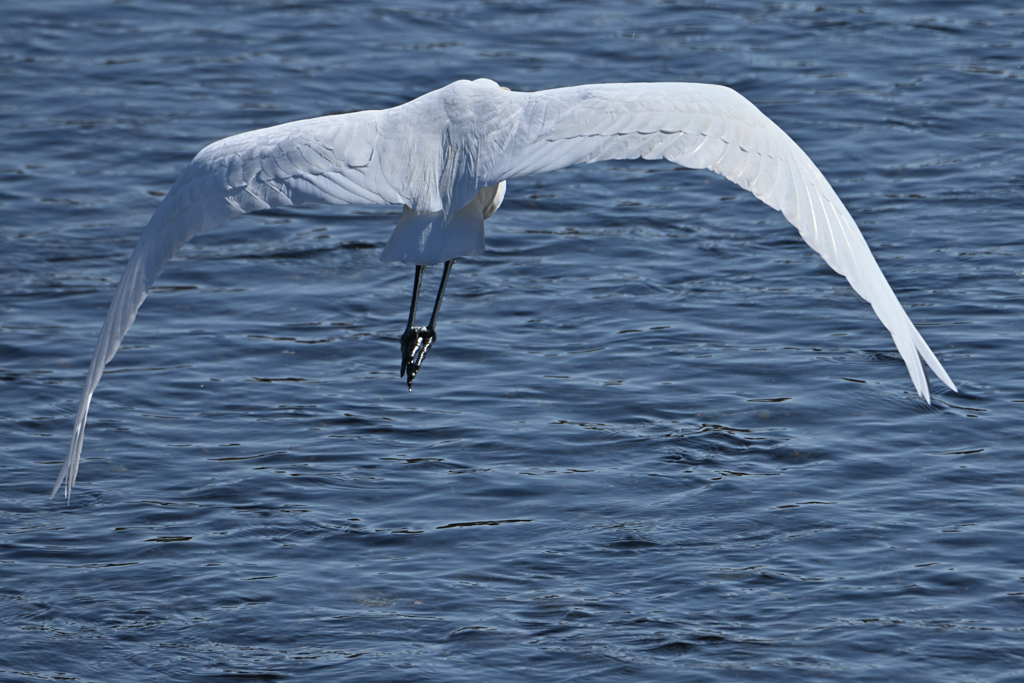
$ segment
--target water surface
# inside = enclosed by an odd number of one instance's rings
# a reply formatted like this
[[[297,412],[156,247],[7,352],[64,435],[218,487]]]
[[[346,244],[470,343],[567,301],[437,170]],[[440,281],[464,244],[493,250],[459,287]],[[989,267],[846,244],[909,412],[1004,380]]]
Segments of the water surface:
[[[1010,681],[1024,679],[1024,567],[1020,341],[1024,336],[1022,73],[1024,18],[1015,3],[762,4],[753,2],[369,3],[32,2],[7,0],[0,32],[0,577],[0,678],[6,681],[275,680],[319,681],[666,680]],[[479,76],[525,91],[591,82],[694,81],[729,84],[758,105],[805,148],[847,203],[898,296],[961,390],[955,395],[932,378],[933,404],[919,400],[889,336],[867,305],[802,242],[781,215],[713,174],[647,162],[605,163],[517,180],[488,226],[488,253],[459,261],[449,284],[437,342],[411,394],[397,375],[412,269],[377,260],[399,213],[397,207],[287,209],[239,218],[196,240],[168,265],[95,394],[77,488],[69,504],[46,499],[64,457],[89,357],[127,255],[162,195],[201,146],[227,135],[300,118],[395,105],[457,79]]]

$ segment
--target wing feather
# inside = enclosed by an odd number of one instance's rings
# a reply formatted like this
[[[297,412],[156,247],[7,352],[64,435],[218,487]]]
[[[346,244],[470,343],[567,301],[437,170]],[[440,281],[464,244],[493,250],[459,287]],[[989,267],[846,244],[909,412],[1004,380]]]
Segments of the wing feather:
[[[106,365],[115,354],[149,290],[169,259],[196,234],[212,229],[232,216],[268,208],[314,203],[331,204],[399,204],[408,201],[404,194],[391,186],[371,163],[380,112],[369,111],[290,123],[227,138],[205,147],[188,165],[149,221],[130,257],[106,317],[90,365],[76,418],[69,452],[50,497],[64,484],[66,497],[76,481],[86,421],[92,397]]]
[[[920,395],[930,400],[921,357],[948,387],[956,388],[899,304],[847,209],[805,153],[779,128],[740,94],[721,86],[682,83],[597,85],[529,93],[502,92],[495,83],[483,79],[472,83],[461,81],[390,110],[362,112],[289,123],[220,140],[203,149],[182,173],[145,228],[117,288],[92,359],[75,422],[71,447],[50,497],[64,484],[67,496],[76,481],[88,409],[106,363],[114,356],[148,291],[168,260],[192,237],[236,215],[273,207],[306,204],[404,204],[412,214],[436,215],[446,222],[465,213],[458,245],[440,245],[468,254],[482,249],[482,219],[489,213],[465,209],[481,190],[516,177],[609,159],[663,158],[685,167],[709,169],[726,177],[784,214],[808,243],[868,301],[892,335]]]
[[[714,85],[676,83],[587,85],[532,93],[505,93],[507,102],[522,109],[514,118],[518,123],[505,148],[479,181],[487,184],[582,163],[613,159],[663,158],[686,167],[708,169],[730,179],[782,214],[832,269],[845,276],[858,294],[868,301],[891,334],[919,395],[930,402],[929,388],[921,363],[922,357],[944,384],[955,390],[955,385],[907,316],[877,264],[851,215],[815,165],[791,138],[747,100],[730,88]]]

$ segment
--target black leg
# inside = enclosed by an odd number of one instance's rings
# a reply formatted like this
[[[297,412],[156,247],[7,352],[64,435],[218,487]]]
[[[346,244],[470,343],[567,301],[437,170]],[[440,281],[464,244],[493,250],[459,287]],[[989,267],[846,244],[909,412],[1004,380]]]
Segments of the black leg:
[[[431,345],[436,339],[435,326],[449,275],[455,259],[451,259],[445,263],[440,286],[434,306],[430,322],[427,327],[415,327],[414,322],[419,289],[421,282],[423,266],[417,266],[414,285],[414,293],[407,327],[402,337],[402,352],[403,358],[400,376],[407,376],[407,382],[410,392],[414,377],[418,372]]]
[[[422,280],[423,271],[425,267],[421,265],[417,265],[415,269],[414,284],[409,316],[407,324],[407,330],[413,327],[415,321],[415,317],[419,295],[419,292]]]
[[[434,331],[441,304],[445,290],[447,282],[451,269],[454,264],[456,259],[452,259],[444,263],[444,266],[441,281],[430,321],[427,327],[429,330]]]
[[[400,377],[405,375],[409,363],[413,356],[414,350],[418,343],[418,335],[414,327],[416,313],[422,277],[425,266],[420,265],[416,265],[412,298],[407,326],[401,340],[403,358],[401,368]],[[411,391],[411,383],[412,375],[410,375],[409,386]]]

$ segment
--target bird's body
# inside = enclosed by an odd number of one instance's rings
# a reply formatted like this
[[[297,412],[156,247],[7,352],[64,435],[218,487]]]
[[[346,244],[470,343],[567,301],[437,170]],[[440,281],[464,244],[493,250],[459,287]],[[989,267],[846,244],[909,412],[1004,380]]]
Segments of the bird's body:
[[[921,357],[947,386],[955,387],[896,299],[850,214],[814,164],[784,132],[741,95],[723,86],[677,83],[589,85],[530,93],[506,91],[490,80],[458,81],[397,107],[303,120],[233,136],[206,146],[188,165],[151,218],[130,258],[107,315],[88,374],[68,455],[52,493],[64,482],[66,496],[75,483],[89,405],[106,363],[113,357],[147,293],[169,259],[192,237],[238,215],[268,208],[312,203],[404,205],[402,216],[382,254],[382,260],[428,266],[484,251],[484,219],[500,206],[507,180],[581,163],[613,159],[665,159],[690,168],[706,168],[728,178],[784,214],[814,250],[868,301],[892,335],[919,394],[930,400]]]

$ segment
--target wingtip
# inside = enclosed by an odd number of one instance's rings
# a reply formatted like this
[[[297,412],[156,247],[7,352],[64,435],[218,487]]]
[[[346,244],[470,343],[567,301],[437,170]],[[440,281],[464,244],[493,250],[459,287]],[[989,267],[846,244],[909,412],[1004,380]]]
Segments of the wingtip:
[[[76,422],[69,451],[48,499],[52,500],[63,485],[65,499],[70,501],[70,493],[75,484],[81,452],[84,433],[84,415],[80,413],[79,418]]]
[[[929,406],[932,403],[930,389],[927,378],[923,370],[919,365],[917,369],[919,374],[915,374],[912,370],[911,375],[918,396],[924,400]]]
[[[942,367],[938,360],[932,355],[930,360],[927,355],[923,357],[925,361],[943,384],[955,393],[959,393],[958,389],[954,383]],[[921,385],[916,387],[919,396],[923,398],[930,406],[932,403],[930,391],[927,381],[927,377],[924,377]],[[929,361],[934,360],[934,364]],[[922,367],[922,375],[924,373]]]
[[[943,383],[946,386],[954,392],[959,393],[958,389],[952,380],[945,371],[943,368],[941,374],[936,371],[936,374]],[[940,369],[943,366],[939,365]]]
[[[938,359],[915,327],[911,324],[911,332],[915,347],[925,363],[942,383],[954,392],[959,393],[958,389]]]
[[[64,490],[64,497],[69,500],[71,487],[69,477],[69,463],[66,461],[63,466],[51,491],[49,498],[51,500],[54,498],[63,486]]]
[[[58,479],[51,491],[51,493],[49,496],[49,500],[53,500],[57,493],[61,488],[64,483],[64,477],[62,474]],[[70,490],[65,486],[65,497],[69,502],[70,494]]]

